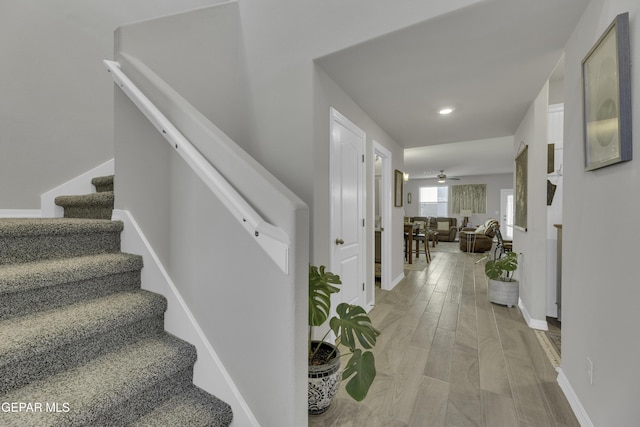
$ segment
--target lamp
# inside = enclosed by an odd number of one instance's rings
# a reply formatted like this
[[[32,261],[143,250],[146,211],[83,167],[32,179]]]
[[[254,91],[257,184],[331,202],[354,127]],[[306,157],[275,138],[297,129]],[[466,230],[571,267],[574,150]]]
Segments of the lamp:
[[[472,210],[468,209],[461,209],[460,211],[460,215],[463,216],[463,222],[462,220],[463,226],[464,227],[466,227],[469,223],[469,218],[472,214]]]

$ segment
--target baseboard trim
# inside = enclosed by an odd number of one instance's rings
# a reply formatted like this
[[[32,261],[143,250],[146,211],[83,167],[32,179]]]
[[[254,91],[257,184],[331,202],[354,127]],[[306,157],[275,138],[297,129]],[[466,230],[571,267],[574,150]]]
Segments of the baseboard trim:
[[[518,306],[527,324],[530,328],[539,330],[548,331],[549,329],[546,320],[533,319],[526,308],[522,300],[519,297]]]
[[[165,329],[174,335],[196,346],[198,353],[198,358],[194,367],[193,381],[197,386],[221,399],[232,406],[234,417],[234,425],[259,427],[260,425],[219,358],[164,267],[132,215],[128,211],[114,209],[112,219],[124,221],[124,229],[121,236],[121,251],[143,255],[144,267],[142,271],[142,288],[154,292],[164,295],[168,301],[168,308],[165,314]]]
[[[557,368],[558,375],[557,380],[560,387],[568,401],[577,419],[582,427],[594,427],[585,409],[578,398],[568,379],[561,368]]]
[[[402,281],[405,277],[404,271],[392,281],[390,290],[392,289]]]
[[[35,209],[0,209],[0,218],[39,218],[43,216],[41,210]]]
[[[42,217],[62,217],[65,209],[55,204],[55,198],[64,195],[74,195],[89,194],[95,192],[95,189],[91,183],[92,178],[102,176],[114,175],[114,158],[68,181],[41,195],[41,205]]]

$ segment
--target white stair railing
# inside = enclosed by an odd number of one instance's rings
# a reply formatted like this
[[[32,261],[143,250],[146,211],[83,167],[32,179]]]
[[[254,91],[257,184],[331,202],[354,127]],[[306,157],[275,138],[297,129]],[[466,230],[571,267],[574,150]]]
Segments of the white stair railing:
[[[196,173],[206,186],[219,198],[232,214],[255,239],[260,246],[272,259],[285,274],[289,275],[289,255],[290,239],[285,231],[265,221],[251,206],[190,142],[182,134],[122,71],[117,61],[103,60],[116,83],[183,159]]]

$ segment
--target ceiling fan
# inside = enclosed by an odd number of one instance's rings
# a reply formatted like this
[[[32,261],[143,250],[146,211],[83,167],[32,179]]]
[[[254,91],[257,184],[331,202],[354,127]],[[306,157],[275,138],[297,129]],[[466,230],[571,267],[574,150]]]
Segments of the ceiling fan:
[[[447,179],[452,180],[460,180],[460,178],[454,177],[448,177],[444,174],[444,170],[440,170],[440,174],[436,176],[439,183],[445,183]]]

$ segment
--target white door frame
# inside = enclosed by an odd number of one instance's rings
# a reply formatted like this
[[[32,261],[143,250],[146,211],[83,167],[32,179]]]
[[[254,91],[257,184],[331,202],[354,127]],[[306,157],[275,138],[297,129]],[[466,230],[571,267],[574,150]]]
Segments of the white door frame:
[[[501,196],[500,225],[501,233],[504,239],[513,239],[513,224],[511,228],[512,233],[510,237],[508,234],[506,223],[507,225],[506,216],[507,210],[506,206],[507,202],[507,197],[510,193],[513,198],[514,189],[501,189]],[[512,219],[512,225],[513,223],[513,217]]]
[[[392,246],[391,242],[392,222],[392,195],[393,187],[392,180],[393,176],[392,171],[392,153],[378,142],[373,140],[374,156],[379,155],[382,159],[382,177],[380,189],[380,199],[382,218],[382,227],[384,231],[381,234],[381,261],[382,265],[381,284],[381,288],[387,290],[392,290],[392,257],[391,252]],[[375,221],[370,221],[373,232],[375,234]],[[375,218],[375,207],[370,218]],[[373,178],[375,181],[375,168],[374,166]]]
[[[334,163],[336,137],[334,133],[335,126],[339,125],[347,129],[358,137],[361,142],[361,147],[358,147],[360,152],[364,156],[366,146],[366,134],[358,127],[335,109],[331,107],[330,112],[330,172],[329,176],[330,184],[330,223],[329,246],[331,249],[331,271],[338,274],[339,266],[338,252],[336,249],[337,241],[340,237],[340,231],[336,229],[336,221],[335,216],[337,212],[334,206],[334,196],[340,189],[341,182],[335,180],[336,174],[332,173],[336,166]],[[366,280],[365,268],[366,260],[366,239],[364,222],[366,209],[366,178],[364,157],[358,172],[359,178],[358,191],[358,211],[361,217],[358,221],[358,231],[357,236],[358,244],[358,261],[357,268],[359,277],[356,285],[360,295],[358,304],[366,308],[366,292],[364,287]],[[339,293],[337,298],[342,301]]]

